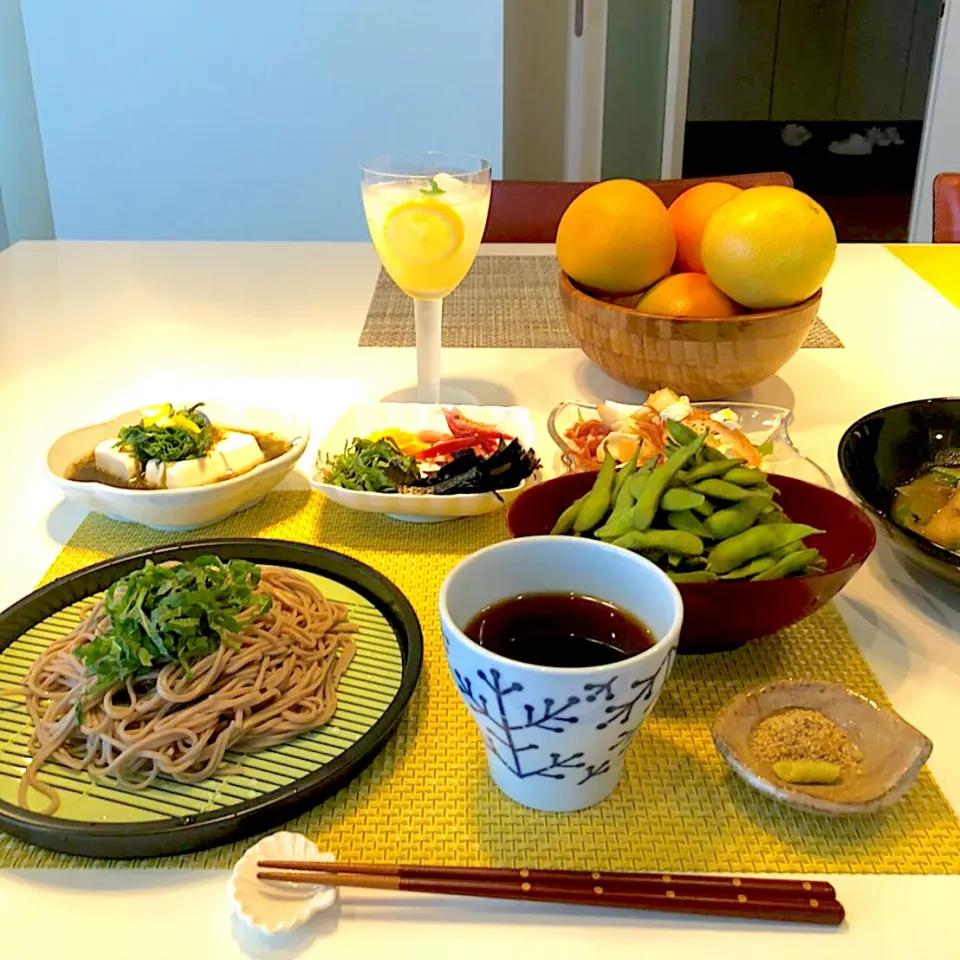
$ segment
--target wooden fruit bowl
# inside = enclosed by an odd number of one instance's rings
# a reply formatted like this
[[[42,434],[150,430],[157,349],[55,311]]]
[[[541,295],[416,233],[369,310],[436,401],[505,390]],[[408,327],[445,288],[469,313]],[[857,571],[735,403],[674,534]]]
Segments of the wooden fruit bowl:
[[[695,401],[721,398],[756,385],[776,373],[799,349],[817,316],[822,291],[793,306],[731,318],[688,319],[657,316],[601,300],[577,288],[562,270],[559,279],[559,290],[570,331],[588,357],[614,379],[629,386],[648,391],[667,386]]]

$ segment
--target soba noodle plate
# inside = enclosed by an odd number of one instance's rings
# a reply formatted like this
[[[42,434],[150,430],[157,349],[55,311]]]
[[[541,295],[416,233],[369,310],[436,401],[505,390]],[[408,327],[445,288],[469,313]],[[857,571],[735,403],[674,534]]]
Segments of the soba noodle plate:
[[[113,823],[157,820],[203,814],[261,798],[317,771],[361,738],[386,710],[400,687],[403,659],[393,628],[372,601],[337,581],[310,572],[200,556],[183,564],[147,565],[92,597],[49,617],[0,652],[0,800],[62,819]],[[13,695],[12,688],[27,683],[26,697]]]

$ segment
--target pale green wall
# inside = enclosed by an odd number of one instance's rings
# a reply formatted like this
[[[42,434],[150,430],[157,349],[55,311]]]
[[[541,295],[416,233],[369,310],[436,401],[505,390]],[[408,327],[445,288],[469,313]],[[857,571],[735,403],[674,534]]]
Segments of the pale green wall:
[[[656,179],[660,176],[671,0],[608,0],[607,51],[605,81],[602,168],[602,178],[629,177],[637,179]]]

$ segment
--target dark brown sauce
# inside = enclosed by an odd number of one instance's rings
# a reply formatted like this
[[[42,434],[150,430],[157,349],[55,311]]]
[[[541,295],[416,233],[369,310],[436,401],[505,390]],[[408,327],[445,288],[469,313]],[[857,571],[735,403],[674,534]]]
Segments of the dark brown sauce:
[[[550,667],[579,668],[607,665],[633,656],[653,646],[656,641],[649,627],[612,604],[591,597],[569,594],[532,594],[519,596],[490,605],[475,616],[465,628],[466,635],[481,646],[500,655],[519,662]]]
[[[100,470],[95,463],[95,451],[90,453],[69,467],[65,475],[66,479],[79,482],[101,483],[108,486],[126,489],[155,490],[156,488],[147,486],[141,477],[130,483],[126,483],[114,476]],[[254,436],[265,458],[264,462],[268,462],[286,453],[291,447],[290,443],[271,434],[264,434],[254,431],[230,428],[230,432],[245,433]]]

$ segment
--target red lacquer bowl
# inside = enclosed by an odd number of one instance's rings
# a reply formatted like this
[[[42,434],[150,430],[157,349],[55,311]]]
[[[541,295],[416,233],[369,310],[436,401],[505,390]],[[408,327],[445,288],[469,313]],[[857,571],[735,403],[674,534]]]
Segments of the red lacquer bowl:
[[[827,563],[823,574],[757,582],[732,581],[701,584],[678,584],[684,603],[684,621],[679,643],[679,653],[707,653],[736,648],[746,642],[768,636],[807,617],[836,595],[857,571],[875,547],[875,529],[866,514],[847,499],[824,488],[789,477],[775,475],[770,479],[782,491],[777,500],[792,521],[813,525],[827,532],[804,540],[808,545],[817,547]],[[511,536],[518,537],[547,534],[563,510],[592,486],[595,472],[566,474],[528,488],[510,506],[506,517]]]

